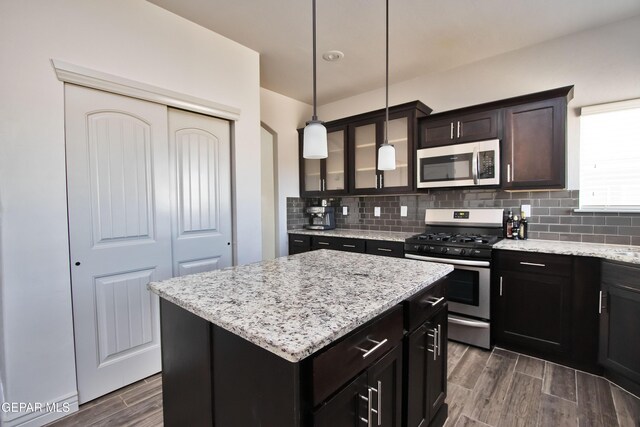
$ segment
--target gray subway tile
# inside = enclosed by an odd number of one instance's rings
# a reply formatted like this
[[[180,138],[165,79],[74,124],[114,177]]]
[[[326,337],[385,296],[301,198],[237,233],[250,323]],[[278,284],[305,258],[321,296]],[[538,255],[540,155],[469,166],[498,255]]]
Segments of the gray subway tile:
[[[640,236],[640,227],[627,227],[622,226],[618,227],[618,234],[623,235],[636,236]]]
[[[579,200],[577,199],[561,199],[561,205],[562,207],[566,207],[577,208],[579,205]]]
[[[533,199],[549,199],[550,197],[550,192],[548,191],[531,191],[529,197]]]
[[[578,233],[593,234],[594,232],[594,226],[588,225],[572,225],[571,228],[571,232],[574,233]]]
[[[547,231],[554,232],[568,233],[572,230],[571,229],[570,225],[561,225],[551,224],[553,225],[549,225],[549,230]]]
[[[566,190],[562,190],[560,191],[551,191],[549,192],[550,198],[554,198],[561,199],[569,198],[572,196],[571,195],[570,191]]]
[[[607,217],[598,217],[588,216],[582,218],[582,224],[589,225],[604,225],[605,223],[605,218]]]
[[[631,244],[635,246],[640,246],[640,236],[632,236],[631,239]]]
[[[540,232],[538,238],[545,240],[559,240],[559,233],[548,233]]]
[[[559,239],[560,241],[564,241],[581,242],[582,240],[582,236],[581,234],[567,233],[564,233],[560,234]]]
[[[582,240],[583,242],[596,243],[604,243],[605,239],[605,235],[595,234],[583,234],[582,236]]]
[[[572,210],[567,208],[560,207],[558,208],[553,208],[553,207],[549,209],[550,213],[550,215],[557,215],[568,216],[572,214]]]
[[[564,217],[560,217],[560,223],[563,224],[570,224],[577,225],[582,224],[585,218],[583,218],[576,216],[562,216]]]
[[[555,216],[542,216],[540,217],[540,221],[541,223],[554,224],[558,224],[560,221],[559,217]]]
[[[632,226],[632,217],[614,216],[608,217],[610,216],[606,217],[605,218],[605,223],[608,225]]]
[[[630,245],[631,239],[631,237],[629,236],[609,235],[605,235],[605,243],[610,244],[617,244]]]
[[[529,226],[529,231],[544,232],[548,232],[549,230],[549,225],[545,224],[540,224],[530,223]]]
[[[540,208],[532,207],[532,215],[536,215],[538,216],[545,215],[549,215],[549,208]]]
[[[619,234],[618,227],[616,226],[605,226],[597,225],[593,227],[593,233],[598,234],[606,234],[615,235]]]

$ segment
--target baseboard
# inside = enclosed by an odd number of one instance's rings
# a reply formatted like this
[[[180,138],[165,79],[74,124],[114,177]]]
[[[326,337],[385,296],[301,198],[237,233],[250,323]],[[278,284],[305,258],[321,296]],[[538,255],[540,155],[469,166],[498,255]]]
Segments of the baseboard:
[[[77,392],[59,397],[49,402],[49,406],[53,408],[58,408],[58,411],[48,411],[44,408],[41,410],[33,410],[25,412],[6,412],[2,411],[1,415],[0,426],[5,427],[12,427],[16,426],[25,427],[38,427],[56,420],[78,411],[78,394]],[[67,412],[63,411],[68,408]]]

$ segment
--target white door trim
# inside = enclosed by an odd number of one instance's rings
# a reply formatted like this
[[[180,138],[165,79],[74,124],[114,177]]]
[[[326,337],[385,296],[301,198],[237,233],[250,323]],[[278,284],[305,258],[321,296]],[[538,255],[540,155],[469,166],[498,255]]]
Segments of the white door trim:
[[[241,109],[221,104],[136,81],[110,74],[80,66],[55,59],[51,59],[58,80],[104,91],[149,101],[169,106],[230,120],[235,121],[240,119]]]

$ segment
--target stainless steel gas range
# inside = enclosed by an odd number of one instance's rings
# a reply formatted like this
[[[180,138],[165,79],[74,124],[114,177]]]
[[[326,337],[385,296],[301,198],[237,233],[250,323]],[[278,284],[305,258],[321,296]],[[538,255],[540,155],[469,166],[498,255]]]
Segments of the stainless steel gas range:
[[[447,293],[449,307],[448,338],[487,349],[490,349],[490,281],[491,247],[503,237],[503,209],[427,209],[425,213],[426,229],[424,233],[405,239],[405,257],[418,260],[449,263],[454,266]]]

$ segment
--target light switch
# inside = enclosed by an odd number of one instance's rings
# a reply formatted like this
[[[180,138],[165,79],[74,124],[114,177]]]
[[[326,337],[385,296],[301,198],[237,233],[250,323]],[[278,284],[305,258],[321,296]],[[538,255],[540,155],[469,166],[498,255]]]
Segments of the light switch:
[[[376,217],[380,217],[381,211],[380,212],[380,207],[374,207],[374,216]]]
[[[348,214],[348,206],[343,206],[342,209],[342,215],[347,216]]]
[[[529,204],[525,204],[521,205],[521,212],[524,212],[525,216],[528,218],[532,217],[531,216],[531,205]]]
[[[407,217],[408,213],[408,211],[407,206],[401,206],[400,209],[400,216],[403,217]]]

